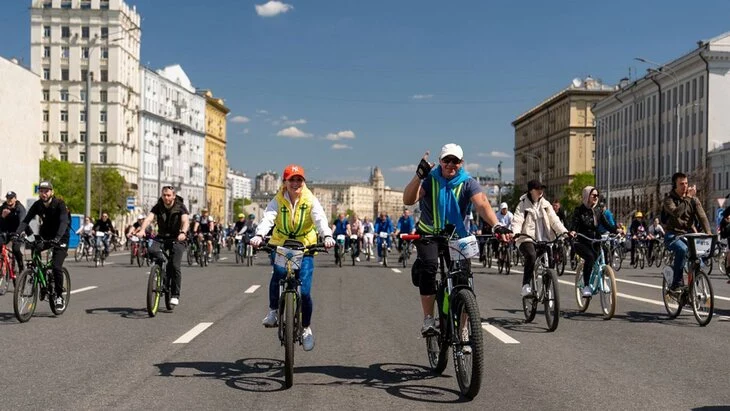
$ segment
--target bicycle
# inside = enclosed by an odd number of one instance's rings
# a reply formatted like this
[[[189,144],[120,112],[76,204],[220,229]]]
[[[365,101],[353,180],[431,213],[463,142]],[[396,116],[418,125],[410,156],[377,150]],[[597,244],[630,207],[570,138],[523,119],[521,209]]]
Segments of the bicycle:
[[[363,236],[363,252],[365,253],[366,257],[366,261],[370,261],[373,253],[373,241],[374,237],[373,233],[364,233]]]
[[[345,246],[345,240],[346,236],[343,234],[339,234],[336,236],[335,257],[335,265],[341,267],[345,251],[344,252]]]
[[[495,236],[491,235],[480,235],[476,238],[481,238],[485,241],[482,242],[482,253],[480,254],[481,258],[480,259],[484,267],[491,268],[492,264],[492,242]]]
[[[145,240],[140,238],[136,236],[130,236],[130,264],[133,265],[136,259],[136,261],[139,267],[142,267],[143,263],[149,264],[147,253],[147,249]]]
[[[243,234],[236,234],[234,238],[236,243],[235,258],[235,260],[236,264],[241,263],[243,263],[244,259],[244,254],[247,244],[244,244],[243,238]]]
[[[554,271],[549,268],[549,254],[551,251],[551,246],[567,233],[561,233],[555,240],[549,241],[538,241],[527,234],[516,234],[515,237],[525,236],[531,239],[535,242],[535,248],[538,255],[530,282],[532,293],[522,298],[524,315],[526,323],[533,321],[536,315],[537,307],[538,303],[543,303],[544,307],[544,312],[549,332],[553,332],[558,326],[560,315],[560,303],[558,287],[557,288],[558,281]]]
[[[557,271],[557,276],[562,276],[564,273],[567,261],[567,255],[565,251],[564,241],[560,240],[556,242],[551,246],[552,250],[552,266],[554,266]]]
[[[716,241],[716,236],[700,233],[692,233],[676,236],[672,243],[676,241],[687,241],[688,251],[684,266],[684,275],[687,280],[677,294],[669,289],[673,281],[673,268],[667,265],[662,271],[662,299],[669,318],[673,319],[677,317],[685,304],[691,303],[694,316],[700,326],[706,326],[711,321],[714,310],[714,293],[708,275],[703,271],[704,267],[702,260],[710,255]]]
[[[646,242],[646,238],[638,238],[636,242],[636,250],[634,250],[634,255],[633,268],[638,268],[643,269],[645,265],[647,252],[648,247]]]
[[[511,265],[511,253],[510,249],[511,245],[511,241],[506,241],[502,238],[498,238],[499,242],[497,252],[497,260],[498,272],[506,275],[510,275]]]
[[[199,262],[200,257],[199,256],[199,246],[197,240],[194,238],[189,238],[186,254],[187,261],[189,266],[192,266],[195,262]]]
[[[43,240],[29,241],[26,237],[23,241],[31,248],[31,260],[27,262],[26,267],[17,278],[14,294],[13,308],[15,316],[19,322],[24,323],[30,320],[37,307],[37,300],[40,294],[41,302],[47,297],[52,313],[57,316],[62,315],[69,306],[71,286],[69,271],[63,266],[62,271],[62,297],[64,301],[64,308],[57,308],[55,304],[56,294],[54,277],[51,257],[47,262],[43,261],[41,252],[56,243]],[[50,254],[54,253],[51,248]]]
[[[410,258],[411,252],[412,243],[402,238],[406,234],[401,234],[400,237],[402,239],[401,250],[399,259],[401,262],[403,268],[407,268],[408,262]]]
[[[94,255],[94,259],[95,267],[104,266],[104,261],[106,257],[107,253],[104,249],[104,238],[106,234],[102,232],[96,232],[95,236],[96,238],[96,242]]]
[[[444,371],[448,363],[447,352],[451,348],[457,382],[462,395],[473,400],[480,391],[485,357],[484,357],[481,327],[481,317],[474,290],[470,259],[479,255],[479,247],[476,237],[472,235],[461,239],[453,239],[453,227],[448,227],[440,235],[407,234],[402,237],[410,241],[422,239],[436,241],[438,245],[440,279],[436,280],[437,284],[436,325],[436,331],[425,335],[428,360],[433,372],[439,375]]]
[[[352,262],[352,266],[356,266],[356,261],[359,256],[359,248],[360,248],[359,244],[359,240],[357,234],[352,234],[350,237],[351,256]]]
[[[593,295],[600,294],[600,301],[604,319],[609,320],[614,316],[617,302],[617,289],[615,276],[615,272],[611,266],[606,264],[603,243],[612,240],[608,238],[594,239],[577,232],[577,235],[584,238],[593,244],[597,243],[601,243],[598,255],[593,265],[589,282]],[[576,269],[575,286],[575,295],[578,308],[580,312],[585,312],[590,304],[592,297],[583,297],[582,291],[585,286],[582,272],[583,268],[584,260],[580,259]]]
[[[715,259],[715,263],[717,264],[719,272],[724,275],[730,278],[730,274],[726,269],[725,265],[728,251],[728,247],[727,244],[717,241],[715,249],[714,247],[713,255]]]
[[[381,253],[382,263],[384,267],[388,267],[387,257],[389,249],[388,246],[388,241],[390,234],[386,232],[380,232],[378,235],[379,238],[378,245]]]
[[[282,246],[272,247],[268,245],[261,245],[261,250],[275,255],[274,264],[286,270],[286,277],[279,282],[278,333],[279,340],[285,349],[285,387],[290,388],[293,384],[294,356],[294,346],[295,342],[301,345],[303,328],[301,321],[301,300],[299,288],[301,284],[297,274],[304,256],[311,256],[318,252],[328,252],[323,244],[319,243],[306,247],[299,241],[288,239]]]
[[[3,241],[0,254],[0,295],[4,295],[7,291],[11,279],[15,288],[16,286],[16,279],[15,260],[12,253],[8,250],[7,243],[10,241],[16,241],[17,235],[10,233],[1,234]]]
[[[163,295],[167,311],[173,311],[174,307],[171,303],[172,294],[171,283],[172,279],[167,274],[167,265],[171,263],[170,252],[170,245],[178,241],[174,239],[166,240],[154,239],[152,240],[160,244],[162,259],[161,261],[155,261],[150,271],[148,278],[148,282],[146,296],[146,306],[149,317],[155,317],[158,311],[160,299]]]
[[[77,263],[82,259],[85,258],[88,263],[91,256],[90,249],[94,247],[91,244],[91,240],[89,235],[82,235],[78,244],[74,251],[74,258]]]

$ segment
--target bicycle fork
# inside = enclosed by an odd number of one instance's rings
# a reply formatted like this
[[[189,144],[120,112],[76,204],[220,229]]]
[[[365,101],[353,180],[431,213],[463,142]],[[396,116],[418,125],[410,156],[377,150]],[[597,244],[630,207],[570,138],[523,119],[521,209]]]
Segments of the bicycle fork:
[[[301,298],[299,298],[300,292],[299,290],[300,284],[298,280],[294,278],[290,279],[285,278],[279,281],[279,311],[278,334],[282,347],[285,343],[284,329],[285,327],[285,307],[287,296],[287,294],[293,294],[294,304],[295,302],[294,321],[294,341],[301,344]],[[290,281],[294,281],[293,287],[287,287]]]

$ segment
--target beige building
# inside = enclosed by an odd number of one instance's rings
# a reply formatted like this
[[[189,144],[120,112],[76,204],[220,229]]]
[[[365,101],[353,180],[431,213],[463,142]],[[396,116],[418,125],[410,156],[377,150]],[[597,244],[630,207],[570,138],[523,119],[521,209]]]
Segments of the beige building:
[[[547,185],[546,198],[560,198],[563,194],[563,190],[577,173],[586,172],[595,173],[595,125],[591,106],[612,93],[614,89],[589,77],[584,80],[575,79],[569,87],[562,90],[520,116],[512,124],[515,130],[515,184],[520,190],[524,190],[528,181],[534,179],[540,179]]]
[[[226,117],[230,110],[225,105],[222,99],[214,97],[210,90],[202,93],[206,100],[205,119],[206,126],[205,147],[205,166],[206,174],[205,191],[206,203],[212,215],[222,219],[225,215],[226,203],[226,186],[228,165],[226,155]]]

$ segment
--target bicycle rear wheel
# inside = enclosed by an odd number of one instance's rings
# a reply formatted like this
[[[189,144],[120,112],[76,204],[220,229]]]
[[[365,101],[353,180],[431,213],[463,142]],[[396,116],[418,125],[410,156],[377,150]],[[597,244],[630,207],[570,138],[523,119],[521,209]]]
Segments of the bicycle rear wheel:
[[[591,299],[590,297],[586,298],[582,297],[582,290],[585,286],[582,273],[583,267],[583,259],[576,265],[575,284],[575,296],[577,305],[579,312],[585,312],[589,306]]]
[[[506,251],[505,252],[505,263],[504,261],[505,269],[505,275],[509,275],[510,273],[512,264],[511,259],[511,254],[508,250]]]
[[[54,298],[49,298],[49,302],[51,310],[56,316],[61,315],[65,312],[68,307],[70,300],[70,293],[71,289],[70,276],[68,270],[63,266],[62,281],[63,281],[62,288],[62,297],[64,301],[64,305],[62,309],[56,309]],[[55,287],[52,270],[48,269],[48,280],[55,291]],[[55,293],[52,294],[57,297]]]
[[[683,303],[681,296],[677,297],[670,293],[669,290],[670,284],[667,284],[666,279],[662,278],[662,295],[665,309],[670,319],[676,318],[680,313],[682,309]]]
[[[147,310],[149,316],[154,317],[158,311],[161,292],[162,294],[162,269],[159,264],[154,264],[151,269],[148,279],[148,283],[146,296]]]
[[[285,387],[290,388],[293,384],[294,358],[294,341],[295,339],[294,332],[295,300],[293,292],[286,292],[284,300],[284,334],[285,356]]]
[[[476,297],[470,289],[460,289],[455,298],[455,312],[457,343],[453,348],[454,365],[458,384],[462,395],[470,399],[474,399],[480,391],[484,362],[480,312],[478,307]]]
[[[690,298],[694,315],[697,321],[700,326],[705,326],[711,322],[714,310],[714,295],[711,283],[707,274],[697,268],[690,290]]]
[[[0,260],[0,295],[6,294],[8,288],[9,282],[9,269],[7,265],[4,260]]]
[[[74,251],[74,260],[77,262],[79,262],[83,255],[83,243],[84,245],[83,241],[81,241]]]
[[[437,329],[439,330],[438,334],[433,333],[426,336],[426,345],[429,364],[432,370],[435,374],[440,375],[445,369],[448,363],[448,359],[447,354],[449,346],[448,342],[446,341],[447,331],[447,321],[441,313],[439,308],[437,306],[434,318],[438,319]],[[442,304],[436,304],[440,307]]]
[[[28,268],[23,271],[18,277],[14,291],[14,298],[13,302],[14,312],[17,320],[22,323],[27,322],[32,316],[36,308],[36,304],[38,296],[38,288],[34,278],[34,274],[32,270]]]
[[[544,286],[543,292],[544,294],[543,301],[547,326],[549,332],[553,332],[558,326],[560,315],[559,295],[557,277],[553,271],[546,268],[543,272],[542,279]]]
[[[602,282],[600,290],[601,304],[604,319],[609,320],[614,316],[617,302],[616,298],[617,296],[617,289],[614,270],[610,266],[604,265],[602,271]]]

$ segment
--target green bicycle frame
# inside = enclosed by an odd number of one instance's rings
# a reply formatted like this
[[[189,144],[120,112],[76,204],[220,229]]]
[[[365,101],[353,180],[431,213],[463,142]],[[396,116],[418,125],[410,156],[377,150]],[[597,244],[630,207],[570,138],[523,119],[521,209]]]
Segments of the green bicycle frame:
[[[32,256],[32,269],[34,273],[34,282],[40,282],[41,286],[45,288],[48,286],[48,280],[45,275],[45,270],[51,267],[50,261],[52,260],[51,255],[53,251],[49,252],[49,256],[48,261],[44,263],[42,259],[41,252],[33,249],[31,254]]]

